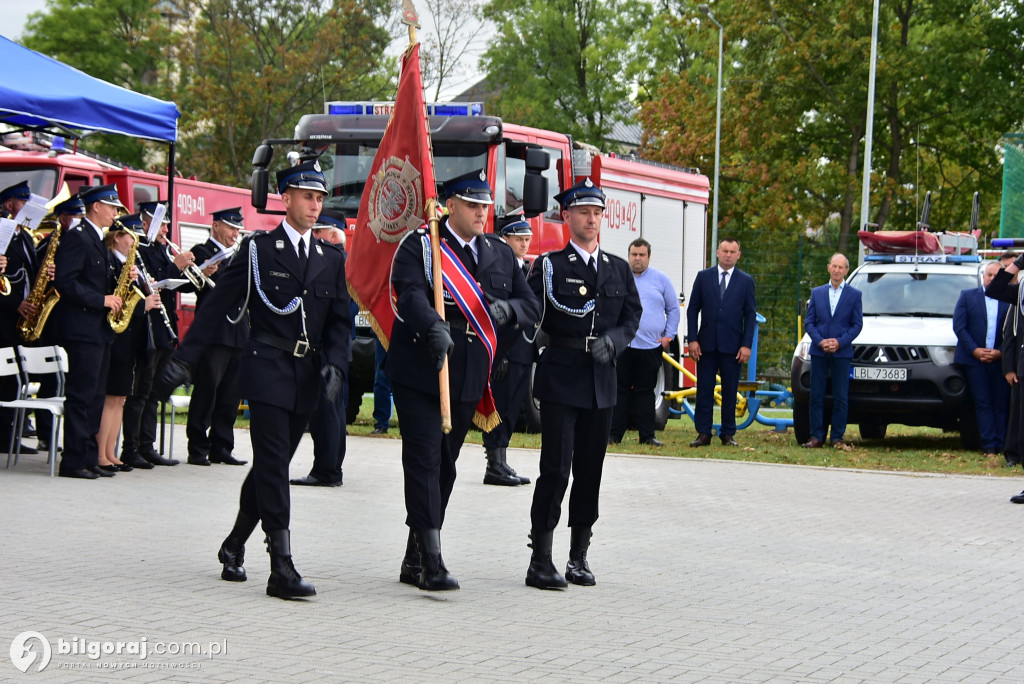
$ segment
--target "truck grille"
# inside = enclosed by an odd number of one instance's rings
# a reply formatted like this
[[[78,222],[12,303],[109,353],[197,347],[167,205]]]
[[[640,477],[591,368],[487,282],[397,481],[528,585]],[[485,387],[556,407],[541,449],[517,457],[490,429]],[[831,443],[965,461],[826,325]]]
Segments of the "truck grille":
[[[929,361],[930,356],[926,347],[920,346],[889,346],[867,345],[854,345],[853,352],[853,362],[864,365],[880,365],[894,363],[917,363]]]

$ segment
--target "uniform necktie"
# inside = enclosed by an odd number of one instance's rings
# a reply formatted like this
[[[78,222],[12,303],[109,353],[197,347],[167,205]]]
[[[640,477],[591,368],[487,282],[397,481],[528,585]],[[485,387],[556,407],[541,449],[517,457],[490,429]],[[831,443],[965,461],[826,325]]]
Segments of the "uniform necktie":
[[[588,266],[593,274],[596,276],[597,272],[597,264],[595,256],[590,256],[588,262]]]
[[[727,284],[726,280],[728,271],[722,271],[721,275],[720,290],[720,295],[723,297],[726,291]]]
[[[472,249],[469,243],[464,245],[464,251],[466,256],[466,260],[465,265],[471,273],[475,274],[476,265],[476,260]]]
[[[300,238],[298,246],[300,272],[303,276],[305,274],[307,262],[307,257],[305,245],[305,239]]]

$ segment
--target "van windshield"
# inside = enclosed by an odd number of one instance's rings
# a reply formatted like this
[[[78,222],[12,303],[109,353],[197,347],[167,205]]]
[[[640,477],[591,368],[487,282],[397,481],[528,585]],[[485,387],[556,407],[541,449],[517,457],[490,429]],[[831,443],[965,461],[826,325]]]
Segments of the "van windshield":
[[[11,167],[0,171],[0,189],[6,188],[28,179],[32,193],[39,195],[48,199],[56,195],[57,169],[53,167],[34,168],[28,167]]]
[[[977,275],[967,273],[878,272],[877,272],[860,271],[850,279],[850,284],[863,293],[863,315],[923,316],[952,317],[954,308],[961,291],[980,285]]]

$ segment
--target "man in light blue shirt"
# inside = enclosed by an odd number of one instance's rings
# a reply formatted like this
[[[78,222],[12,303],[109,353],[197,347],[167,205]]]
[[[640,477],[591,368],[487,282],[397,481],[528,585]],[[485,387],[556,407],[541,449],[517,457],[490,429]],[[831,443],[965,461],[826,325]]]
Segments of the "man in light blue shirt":
[[[640,443],[655,446],[663,445],[655,436],[655,389],[663,353],[677,333],[680,316],[678,297],[668,275],[649,267],[652,246],[641,237],[630,243],[628,259],[642,304],[642,316],[637,334],[617,362],[617,399],[610,434],[609,443],[616,443],[621,441],[628,427],[631,415],[638,430]]]

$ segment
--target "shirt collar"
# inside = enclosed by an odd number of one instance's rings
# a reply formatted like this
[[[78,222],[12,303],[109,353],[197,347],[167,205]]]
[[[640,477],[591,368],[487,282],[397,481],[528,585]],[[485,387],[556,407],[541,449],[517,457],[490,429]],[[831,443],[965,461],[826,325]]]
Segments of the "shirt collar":
[[[287,220],[282,220],[282,226],[292,245],[297,255],[298,253],[298,245],[300,240],[306,242],[305,249],[307,255],[309,254],[308,245],[308,235],[309,231],[306,232],[307,237],[288,224]]]
[[[834,288],[830,280],[827,284],[831,292],[841,292],[845,287],[845,279],[841,282],[838,288]]]
[[[588,263],[590,258],[593,257],[596,261],[600,252],[600,246],[597,247],[592,254],[587,252],[581,247],[571,240],[568,242],[583,260],[585,264]]]

